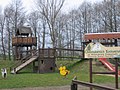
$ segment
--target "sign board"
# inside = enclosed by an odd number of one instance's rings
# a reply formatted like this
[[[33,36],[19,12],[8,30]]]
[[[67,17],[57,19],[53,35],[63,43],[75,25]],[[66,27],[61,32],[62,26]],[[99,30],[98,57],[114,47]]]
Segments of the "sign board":
[[[115,56],[119,56],[120,54],[120,47],[106,47],[99,43],[94,43],[96,44],[92,43],[89,43],[86,47],[84,51],[85,55],[85,58],[115,58]]]

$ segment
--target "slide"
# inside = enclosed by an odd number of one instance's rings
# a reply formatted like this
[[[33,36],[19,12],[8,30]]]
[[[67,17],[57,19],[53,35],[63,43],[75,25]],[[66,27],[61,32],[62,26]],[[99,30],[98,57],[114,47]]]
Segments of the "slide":
[[[100,58],[98,59],[101,63],[102,61],[102,65],[103,64],[111,71],[115,72],[115,67],[109,62],[108,62],[106,58]],[[118,72],[119,74],[120,76],[120,71]]]

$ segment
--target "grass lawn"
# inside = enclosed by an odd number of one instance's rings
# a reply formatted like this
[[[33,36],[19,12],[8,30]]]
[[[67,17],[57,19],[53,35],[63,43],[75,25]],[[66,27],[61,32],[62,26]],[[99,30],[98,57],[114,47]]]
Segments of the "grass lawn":
[[[32,87],[39,87],[54,86],[58,86],[69,85],[71,84],[71,80],[72,80],[74,76],[77,76],[77,79],[80,80],[85,81],[89,81],[89,64],[87,60],[85,61],[66,61],[68,60],[64,61],[64,60],[62,61],[57,61],[58,68],[60,64],[66,65],[69,70],[70,70],[70,74],[66,77],[68,78],[66,79],[60,75],[57,69],[55,73],[50,73],[40,74],[30,72],[32,71],[30,67],[31,66],[26,67],[26,69],[22,70],[20,74],[15,74],[17,75],[9,74],[8,72],[8,77],[5,79],[2,78],[0,74],[0,89],[7,88],[15,88]],[[104,84],[102,83],[106,84],[108,83],[113,84],[115,82],[114,77],[101,75],[94,75],[94,79],[93,77],[95,83]],[[7,67],[8,70],[10,66],[13,65],[14,62],[10,61],[0,61],[0,68]],[[94,66],[93,65],[94,69],[94,70],[99,71],[103,71],[108,70],[103,67],[104,66],[99,66],[99,67],[95,65]]]

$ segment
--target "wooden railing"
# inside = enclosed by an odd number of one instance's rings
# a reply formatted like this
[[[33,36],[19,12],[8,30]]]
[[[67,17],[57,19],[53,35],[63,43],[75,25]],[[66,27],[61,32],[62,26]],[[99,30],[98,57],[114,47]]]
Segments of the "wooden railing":
[[[35,50],[34,53],[29,54],[22,58],[20,59],[22,60],[20,60],[16,63],[10,67],[10,71],[11,71],[19,66],[24,63],[28,60],[34,56],[38,56],[38,50]]]
[[[12,44],[13,46],[20,45],[37,45],[37,38],[35,37],[13,37],[12,40]]]
[[[85,87],[90,87],[90,90],[92,90],[92,88],[94,88],[98,90],[117,90],[117,89],[105,86],[104,86],[97,84],[87,82],[79,81],[78,82],[77,77],[74,77],[72,81],[71,88],[71,90],[78,90],[78,85],[87,86]]]
[[[39,50],[40,58],[46,58],[44,57],[53,58],[51,57],[55,58],[60,59],[58,58],[71,59],[79,59],[83,57],[82,53],[83,55],[83,50],[75,49],[59,48],[40,48]]]
[[[40,48],[39,50],[39,54],[40,58],[55,58],[56,50],[55,48]]]

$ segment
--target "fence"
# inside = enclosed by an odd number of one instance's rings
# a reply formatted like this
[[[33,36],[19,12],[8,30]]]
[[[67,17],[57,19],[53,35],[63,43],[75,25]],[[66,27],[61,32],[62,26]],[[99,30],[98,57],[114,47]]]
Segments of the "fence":
[[[77,77],[74,77],[72,81],[71,88],[71,90],[78,90],[78,85],[87,86],[85,87],[90,87],[90,90],[92,90],[92,88],[94,88],[100,90],[117,90],[115,88],[107,87],[108,86],[103,86],[96,84],[87,82],[79,81],[78,82]]]

